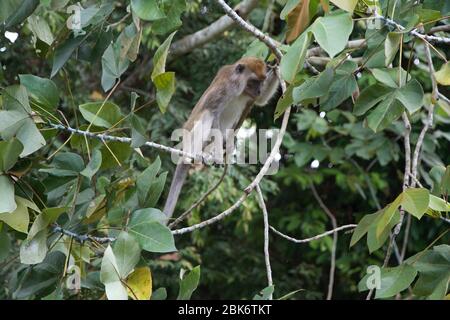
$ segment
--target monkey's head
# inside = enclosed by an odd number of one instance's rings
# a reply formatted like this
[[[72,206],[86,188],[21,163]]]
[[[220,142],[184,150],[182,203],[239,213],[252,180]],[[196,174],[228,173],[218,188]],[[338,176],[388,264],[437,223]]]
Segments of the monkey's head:
[[[236,62],[235,72],[242,75],[246,78],[246,86],[244,92],[252,98],[254,99],[258,97],[261,93],[261,85],[267,77],[267,67],[264,61],[260,59],[253,57],[245,57]]]

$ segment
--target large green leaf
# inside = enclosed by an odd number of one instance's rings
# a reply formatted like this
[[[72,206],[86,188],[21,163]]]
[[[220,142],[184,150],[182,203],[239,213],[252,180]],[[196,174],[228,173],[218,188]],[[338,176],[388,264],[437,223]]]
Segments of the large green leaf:
[[[14,189],[14,185],[10,177],[6,175],[0,173],[0,191],[1,189],[0,196],[0,218],[2,217],[3,213],[8,213],[12,212],[17,209],[16,200],[15,202],[14,194],[15,196]]]
[[[408,188],[403,192],[402,201],[402,205],[404,209],[417,218],[420,219],[426,211],[429,205],[430,198],[429,191],[423,188]]]
[[[306,100],[313,98],[317,98],[323,96],[328,92],[334,76],[334,72],[332,68],[326,68],[321,74],[316,77],[310,78],[306,80],[303,84],[298,87],[294,88],[292,95],[294,103],[301,103]]]
[[[92,156],[91,159],[86,167],[79,173],[89,179],[90,179],[95,175],[100,168],[101,166],[102,160],[102,156],[101,152],[97,149],[96,149],[92,152]]]
[[[350,35],[353,29],[353,21],[351,15],[345,12],[336,12],[324,17],[320,17],[315,21],[311,27],[311,30],[320,46],[327,52],[330,57],[333,57],[344,49],[348,41]]]
[[[353,13],[353,11],[355,8],[358,2],[358,0],[330,0],[330,2],[331,2],[338,7],[351,13]]]
[[[23,0],[19,2],[16,1],[15,4],[14,10],[10,13],[11,15],[6,19],[5,24],[5,28],[10,28],[23,22],[27,17],[31,15],[39,4],[40,0]]]
[[[105,51],[102,57],[102,76],[101,83],[104,91],[108,91],[114,86],[116,82],[120,77],[127,69],[130,61],[127,59],[126,54],[122,56],[122,46],[119,40],[114,43],[109,45]]]
[[[20,262],[23,264],[37,264],[42,262],[45,258],[48,250],[47,245],[47,230],[42,230],[36,234],[31,238],[27,239],[21,244],[20,249]]]
[[[17,299],[29,299],[34,296],[38,298],[46,296],[55,290],[55,288],[61,280],[61,277],[64,271],[65,255],[59,251],[53,251],[48,254],[42,263],[35,266],[30,266],[24,277],[21,285],[18,290],[14,293],[13,297]]]
[[[177,300],[188,300],[191,298],[192,294],[196,289],[199,283],[200,277],[200,266],[197,266],[194,268],[186,275],[180,280],[180,287],[178,295]]]
[[[26,87],[28,93],[35,102],[42,108],[49,112],[54,112],[58,105],[59,99],[59,93],[57,88],[53,81],[43,78],[28,74],[19,75],[20,81],[23,86]],[[37,111],[41,111],[38,107]],[[45,111],[43,115],[47,115]]]
[[[293,82],[296,75],[303,67],[305,60],[308,47],[311,41],[311,37],[310,33],[306,30],[292,43],[286,53],[282,58],[280,64],[280,69],[283,79],[289,83]]]
[[[9,170],[14,166],[23,150],[23,146],[18,139],[14,138],[8,141],[0,141],[0,174]]]
[[[355,103],[353,113],[358,116],[365,114],[369,110],[379,103],[379,102],[384,100],[386,96],[392,92],[392,89],[386,87],[378,83],[373,85],[369,86],[362,90],[356,102]]]
[[[149,192],[151,184],[154,182],[155,178],[161,167],[161,161],[158,156],[155,161],[149,166],[137,177],[136,182],[138,193],[139,201],[142,206],[144,204]]]
[[[435,73],[435,76],[438,83],[445,86],[450,86],[450,63],[448,62],[442,66],[440,70]]]
[[[106,101],[108,102],[92,102],[83,104],[78,107],[84,119],[90,123],[96,126],[102,127],[109,128],[121,120],[123,116],[120,110],[119,106],[112,102]]]
[[[375,133],[381,131],[391,125],[393,121],[397,120],[402,114],[404,110],[403,106],[399,101],[395,99],[395,94],[390,94],[368,115],[367,119],[368,127],[372,129]]]
[[[100,275],[100,280],[105,286],[105,290],[108,300],[127,300],[128,296],[126,288],[122,283],[119,273],[119,268],[113,251],[111,247],[112,246],[108,246],[105,251],[102,259]]]
[[[132,10],[136,13],[138,17],[144,20],[151,21],[152,21],[164,18],[165,16],[159,6],[158,1],[154,0],[131,0],[131,6]]]
[[[120,278],[125,279],[131,273],[138,262],[139,262],[141,250],[138,243],[133,236],[122,230],[114,243],[113,250],[115,257]]]
[[[380,215],[381,215],[383,211],[379,211],[379,212],[372,214],[365,215],[360,221],[357,226],[354,230],[351,239],[350,243],[350,247],[357,243],[368,231],[369,229]]]
[[[53,56],[53,61],[51,73],[51,77],[52,79],[65,64],[72,54],[86,38],[88,36],[77,36],[79,37],[70,38],[63,42],[61,45],[57,47]]]
[[[7,213],[0,213],[0,221],[2,221],[9,225],[12,228],[20,232],[24,233],[28,233],[29,217],[28,208],[35,209],[35,205],[31,203],[27,200],[16,195],[15,200],[17,207],[13,212]]]
[[[152,32],[162,35],[172,31],[181,26],[182,22],[180,18],[182,13],[186,10],[186,0],[162,0],[162,6],[166,17],[157,20],[152,23]]]
[[[152,252],[172,252],[177,250],[175,247],[173,235],[169,229],[159,221],[154,212],[139,210],[141,211],[134,212],[128,226],[130,234],[136,238],[143,249]]]
[[[414,284],[413,292],[416,296],[425,297],[429,299],[443,299],[447,293],[449,284],[450,274],[450,246],[446,244],[435,246],[432,250],[428,250],[421,252],[407,259],[405,263],[411,264],[413,267],[419,271],[419,280]]]
[[[391,64],[395,57],[399,49],[402,37],[402,33],[393,32],[389,32],[386,38],[385,45],[385,65],[388,66]]]
[[[43,42],[50,46],[53,43],[54,39],[53,34],[48,24],[42,16],[32,15],[27,19],[28,22],[28,26],[35,36],[37,38]]]

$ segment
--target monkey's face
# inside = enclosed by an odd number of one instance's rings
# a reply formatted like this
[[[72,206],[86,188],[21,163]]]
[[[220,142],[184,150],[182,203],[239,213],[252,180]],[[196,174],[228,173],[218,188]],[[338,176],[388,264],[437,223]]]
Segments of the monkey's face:
[[[253,79],[249,79],[247,82],[246,89],[245,87],[244,92],[252,98],[255,99],[261,94],[261,86],[264,80]]]

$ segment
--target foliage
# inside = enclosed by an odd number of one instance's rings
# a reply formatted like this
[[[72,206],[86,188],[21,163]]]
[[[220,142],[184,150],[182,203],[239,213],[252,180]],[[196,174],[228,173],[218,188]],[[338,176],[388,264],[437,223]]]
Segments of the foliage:
[[[326,295],[330,254],[334,248],[331,235],[305,244],[292,244],[271,233],[270,248],[274,285],[267,285],[263,247],[262,217],[256,199],[251,197],[229,218],[183,237],[174,236],[161,209],[167,193],[166,181],[174,166],[168,153],[146,147],[147,140],[170,146],[171,130],[180,127],[219,67],[245,55],[275,61],[265,44],[239,28],[227,29],[222,36],[175,59],[170,55],[172,46],[192,33],[209,26],[224,13],[214,1],[93,1],[9,0],[0,2],[0,281],[5,284],[0,291],[0,299],[136,299],[244,298],[317,299]],[[443,299],[448,293],[450,254],[448,227],[450,176],[450,104],[435,94],[449,95],[448,44],[432,43],[431,49],[434,74],[430,74],[426,43],[410,31],[427,33],[435,26],[448,24],[449,1],[277,0],[272,8],[268,1],[260,1],[248,20],[261,29],[269,21],[267,33],[281,44],[280,74],[288,89],[263,109],[255,108],[243,127],[276,128],[288,107],[295,107],[282,146],[279,173],[265,177],[260,186],[266,196],[271,225],[288,234],[304,239],[333,228],[328,217],[311,193],[311,185],[315,186],[340,225],[359,222],[352,235],[340,234],[336,247],[336,280],[333,298],[362,298],[359,292],[369,290],[367,266],[380,265],[381,285],[374,298]],[[261,166],[232,166],[219,188],[192,213],[186,224],[194,225],[230,207]],[[179,202],[179,210],[188,209],[222,172],[216,168],[205,168],[192,172]],[[417,172],[405,177],[407,156],[404,141],[410,122],[412,152],[418,144]],[[381,266],[399,223],[403,223],[397,242],[401,255]],[[401,29],[372,15],[374,11],[405,27]],[[3,35],[14,32],[20,37],[14,42]],[[368,250],[358,242],[366,235]],[[436,36],[449,38],[449,32],[439,32]],[[130,145],[120,141],[130,136]],[[430,109],[435,121],[428,122]],[[61,130],[69,125],[74,131]]]

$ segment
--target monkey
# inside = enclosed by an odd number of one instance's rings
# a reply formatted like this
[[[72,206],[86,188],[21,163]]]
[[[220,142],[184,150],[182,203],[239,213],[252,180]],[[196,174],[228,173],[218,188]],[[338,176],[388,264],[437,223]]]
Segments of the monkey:
[[[233,64],[224,66],[220,68],[210,85],[201,96],[182,128],[190,132],[196,131],[196,126],[201,125],[202,142],[207,141],[212,129],[218,129],[226,141],[235,137],[229,134],[229,129],[238,130],[254,105],[265,106],[278,89],[279,81],[273,69],[260,59],[252,57],[243,57]],[[172,216],[180,193],[191,164],[181,161],[177,165],[172,181],[167,199],[163,210],[168,219]],[[197,139],[194,133],[192,139]],[[227,142],[228,146],[233,144]]]

